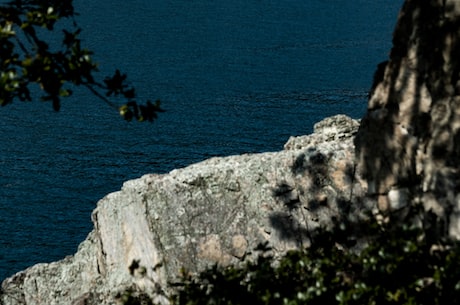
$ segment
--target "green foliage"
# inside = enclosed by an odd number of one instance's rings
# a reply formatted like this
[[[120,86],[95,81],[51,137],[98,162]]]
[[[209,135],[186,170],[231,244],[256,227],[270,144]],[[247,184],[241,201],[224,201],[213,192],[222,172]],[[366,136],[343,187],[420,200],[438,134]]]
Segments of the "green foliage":
[[[128,289],[121,294],[116,295],[116,300],[117,298],[119,302],[124,305],[153,305],[153,303],[150,297],[145,293],[137,291],[137,289],[133,288],[129,289]]]
[[[72,95],[72,86],[83,86],[87,88],[113,108],[117,109],[126,120],[151,121],[156,118],[156,114],[163,111],[158,101],[154,103],[147,101],[146,105],[137,105],[135,89],[126,84],[127,80],[126,75],[117,70],[113,76],[105,78],[103,82],[95,81],[94,74],[98,71],[97,66],[92,59],[93,52],[83,47],[79,37],[81,30],[74,19],[75,13],[71,0],[64,1],[58,0],[14,0],[0,6],[0,106],[11,104],[16,99],[23,101],[32,101],[32,91],[31,86],[36,83],[43,93],[40,99],[52,102],[53,109],[57,111],[61,108],[61,98]],[[124,97],[127,103],[119,107],[108,99],[111,95]]]
[[[333,304],[431,304],[460,304],[460,248],[458,243],[443,241],[429,242],[427,230],[416,226],[388,224],[380,225],[374,222],[359,225],[368,230],[367,245],[359,251],[349,249],[341,243],[344,239],[344,235],[356,224],[339,225],[333,232],[323,231],[319,232],[312,247],[303,251],[290,251],[277,263],[266,248],[254,262],[246,261],[243,266],[213,267],[196,276],[184,275],[180,283],[175,284],[177,293],[172,298],[173,304],[186,305],[213,305],[260,304],[268,305]]]

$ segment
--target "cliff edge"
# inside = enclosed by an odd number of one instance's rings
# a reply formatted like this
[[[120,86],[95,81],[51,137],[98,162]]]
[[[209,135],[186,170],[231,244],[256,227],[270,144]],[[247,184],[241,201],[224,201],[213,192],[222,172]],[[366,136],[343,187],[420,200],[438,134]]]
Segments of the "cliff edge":
[[[258,244],[268,242],[277,256],[289,250],[308,247],[317,228],[330,226],[335,219],[347,218],[352,221],[365,217],[366,211],[377,211],[385,217],[395,216],[404,221],[404,212],[416,205],[423,206],[427,215],[437,217],[438,223],[432,228],[437,236],[460,239],[460,73],[460,3],[456,0],[436,0],[428,1],[406,0],[399,15],[389,60],[379,65],[371,92],[367,111],[360,123],[342,115],[326,119],[316,124],[313,135],[290,138],[283,151],[278,152],[214,158],[162,175],[148,175],[125,183],[121,191],[110,194],[100,201],[92,215],[94,228],[75,255],[54,263],[36,265],[5,280],[0,293],[0,304],[112,304],[121,298],[124,290],[144,292],[163,304],[167,304],[168,283],[176,279],[182,268],[190,272],[199,271],[212,264],[237,263],[251,256],[251,252]]]
[[[309,246],[311,236],[319,226],[328,226],[333,219],[344,217],[358,217],[373,206],[357,199],[363,198],[366,191],[365,183],[356,177],[353,138],[359,127],[358,122],[341,114],[317,123],[313,135],[290,138],[283,151],[277,152],[214,158],[162,175],[151,174],[125,183],[119,192],[112,193],[99,201],[92,215],[94,227],[75,255],[50,264],[38,264],[3,281],[0,297],[0,304],[48,304],[112,304],[121,299],[124,291],[141,291],[156,297],[157,302],[167,304],[167,283],[175,280],[183,268],[193,273],[216,263],[224,265],[239,262],[261,243],[269,242],[276,254]]]

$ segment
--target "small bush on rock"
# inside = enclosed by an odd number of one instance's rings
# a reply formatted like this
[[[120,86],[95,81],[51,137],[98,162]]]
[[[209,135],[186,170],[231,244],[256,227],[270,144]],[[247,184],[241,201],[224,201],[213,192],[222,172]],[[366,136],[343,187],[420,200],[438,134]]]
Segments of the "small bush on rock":
[[[303,251],[290,251],[279,261],[275,261],[268,248],[263,248],[256,261],[246,261],[242,267],[231,266],[225,267],[214,266],[196,276],[184,275],[179,284],[175,284],[177,293],[172,297],[173,304],[184,305],[225,305],[250,304],[254,305],[347,304],[460,304],[460,248],[458,243],[435,238],[425,227],[433,226],[387,224],[379,225],[374,221],[364,226],[367,237],[364,247],[358,251],[350,249],[347,245],[351,239],[347,234],[351,232],[353,224],[340,224],[333,232],[323,231],[318,233],[314,239],[313,246]]]

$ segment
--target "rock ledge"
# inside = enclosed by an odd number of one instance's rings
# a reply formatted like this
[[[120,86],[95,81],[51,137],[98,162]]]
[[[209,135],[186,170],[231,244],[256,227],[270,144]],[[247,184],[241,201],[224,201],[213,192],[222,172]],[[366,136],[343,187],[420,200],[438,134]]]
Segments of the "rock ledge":
[[[176,279],[182,267],[194,273],[216,263],[223,264],[237,263],[250,254],[259,243],[269,242],[275,254],[284,254],[287,250],[308,247],[312,233],[317,227],[330,225],[332,217],[360,217],[360,213],[373,206],[356,199],[363,197],[367,186],[355,174],[353,137],[359,126],[358,122],[341,114],[324,120],[315,125],[315,131],[313,135],[290,138],[283,151],[277,152],[214,158],[162,175],[149,174],[137,179],[125,182],[121,190],[108,195],[99,202],[92,215],[94,227],[75,255],[50,264],[38,264],[5,280],[0,295],[0,304],[47,304],[114,304],[125,289],[144,291],[151,296],[156,296],[158,302],[166,304],[167,283]]]

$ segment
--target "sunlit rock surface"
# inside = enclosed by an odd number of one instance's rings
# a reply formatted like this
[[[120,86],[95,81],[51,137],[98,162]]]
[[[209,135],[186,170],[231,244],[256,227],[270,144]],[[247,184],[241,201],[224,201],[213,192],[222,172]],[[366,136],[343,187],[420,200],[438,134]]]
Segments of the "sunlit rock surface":
[[[398,20],[389,61],[378,66],[370,97],[367,113],[359,123],[345,116],[335,116],[318,123],[312,135],[291,138],[280,152],[214,158],[162,175],[148,175],[125,183],[122,190],[102,198],[93,214],[94,228],[75,255],[55,263],[36,265],[5,280],[0,295],[0,304],[113,304],[121,300],[123,291],[143,292],[156,297],[159,303],[167,303],[167,282],[175,280],[183,267],[192,273],[212,264],[236,263],[251,257],[254,247],[267,241],[278,256],[290,249],[307,248],[316,229],[343,217],[353,220],[361,218],[367,211],[379,209],[383,213],[398,212],[419,203],[439,217],[439,234],[460,238],[460,174],[459,170],[460,154],[460,5],[455,0],[438,0],[428,1],[406,0]]]
[[[329,226],[332,220],[344,217],[358,218],[372,207],[360,199],[366,192],[366,185],[356,176],[353,137],[359,126],[358,122],[340,114],[316,124],[314,134],[301,137],[292,137],[281,152],[242,155],[211,159],[162,175],[151,174],[126,182],[120,191],[108,195],[99,202],[92,215],[94,228],[75,255],[54,263],[36,265],[5,280],[2,285],[1,304],[111,304],[122,299],[123,290],[144,291],[151,296],[157,295],[157,301],[166,303],[167,282],[176,280],[182,267],[192,273],[216,263],[224,265],[239,262],[251,254],[259,244],[268,242],[277,256],[289,250],[308,247],[311,236],[321,226]]]

